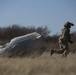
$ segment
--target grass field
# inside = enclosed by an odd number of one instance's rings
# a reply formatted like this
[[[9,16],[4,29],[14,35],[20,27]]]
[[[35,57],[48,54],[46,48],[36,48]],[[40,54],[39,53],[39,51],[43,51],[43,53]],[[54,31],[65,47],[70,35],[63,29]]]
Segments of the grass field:
[[[26,57],[20,58],[16,57],[18,58],[0,58],[0,75],[76,75],[76,54],[74,54],[70,53],[67,58],[62,58],[61,55],[57,55],[55,54],[52,56],[51,57],[49,52],[46,52],[44,53],[39,57],[37,58]]]

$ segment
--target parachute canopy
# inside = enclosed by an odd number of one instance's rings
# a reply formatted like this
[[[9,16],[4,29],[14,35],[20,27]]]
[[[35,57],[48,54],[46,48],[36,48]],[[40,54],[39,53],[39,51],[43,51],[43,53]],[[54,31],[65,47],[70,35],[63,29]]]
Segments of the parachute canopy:
[[[45,46],[44,48],[44,44],[42,38],[40,34],[36,32],[32,32],[34,33],[25,34],[27,35],[19,36],[14,38],[8,43],[4,45],[1,45],[0,48],[0,56],[25,56],[28,55],[26,56],[32,55],[36,54],[34,55],[39,54],[41,54],[44,50]]]

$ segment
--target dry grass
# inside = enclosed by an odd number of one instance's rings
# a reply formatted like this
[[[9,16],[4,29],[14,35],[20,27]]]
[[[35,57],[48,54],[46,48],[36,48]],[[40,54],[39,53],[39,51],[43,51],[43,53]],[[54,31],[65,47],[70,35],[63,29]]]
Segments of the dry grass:
[[[19,58],[21,57],[13,58],[0,58],[0,75],[76,75],[76,54],[74,54],[71,52],[68,56],[67,58],[62,58],[61,55],[54,54],[53,56],[50,56],[49,49],[55,48],[59,48],[59,46],[58,42],[54,42],[56,43],[47,43],[45,44],[46,48],[46,52],[43,53],[42,56],[41,56],[37,58],[25,57]],[[76,43],[72,44],[74,45],[68,45],[70,46],[70,50],[73,51],[75,51],[76,52],[76,48]]]
[[[61,55],[57,55],[55,54],[51,57],[49,52],[45,52],[44,54],[43,52],[43,55],[37,58],[32,58],[28,57],[30,58],[25,57],[21,58],[0,58],[0,75],[76,75],[76,54],[72,55],[74,54],[69,54],[67,58],[61,58]]]

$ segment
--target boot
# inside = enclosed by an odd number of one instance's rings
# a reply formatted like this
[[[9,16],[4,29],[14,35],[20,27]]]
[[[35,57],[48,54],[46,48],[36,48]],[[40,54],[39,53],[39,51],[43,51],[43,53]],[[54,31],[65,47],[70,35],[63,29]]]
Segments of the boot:
[[[51,57],[52,55],[55,51],[53,48],[51,51]]]

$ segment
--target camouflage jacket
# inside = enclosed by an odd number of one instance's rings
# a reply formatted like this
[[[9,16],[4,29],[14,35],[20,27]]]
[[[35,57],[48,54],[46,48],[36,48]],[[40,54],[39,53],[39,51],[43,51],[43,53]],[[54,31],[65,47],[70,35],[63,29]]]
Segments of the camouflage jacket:
[[[64,27],[61,31],[60,39],[70,40],[71,38],[70,33],[70,29],[69,29],[65,27],[65,29]]]

